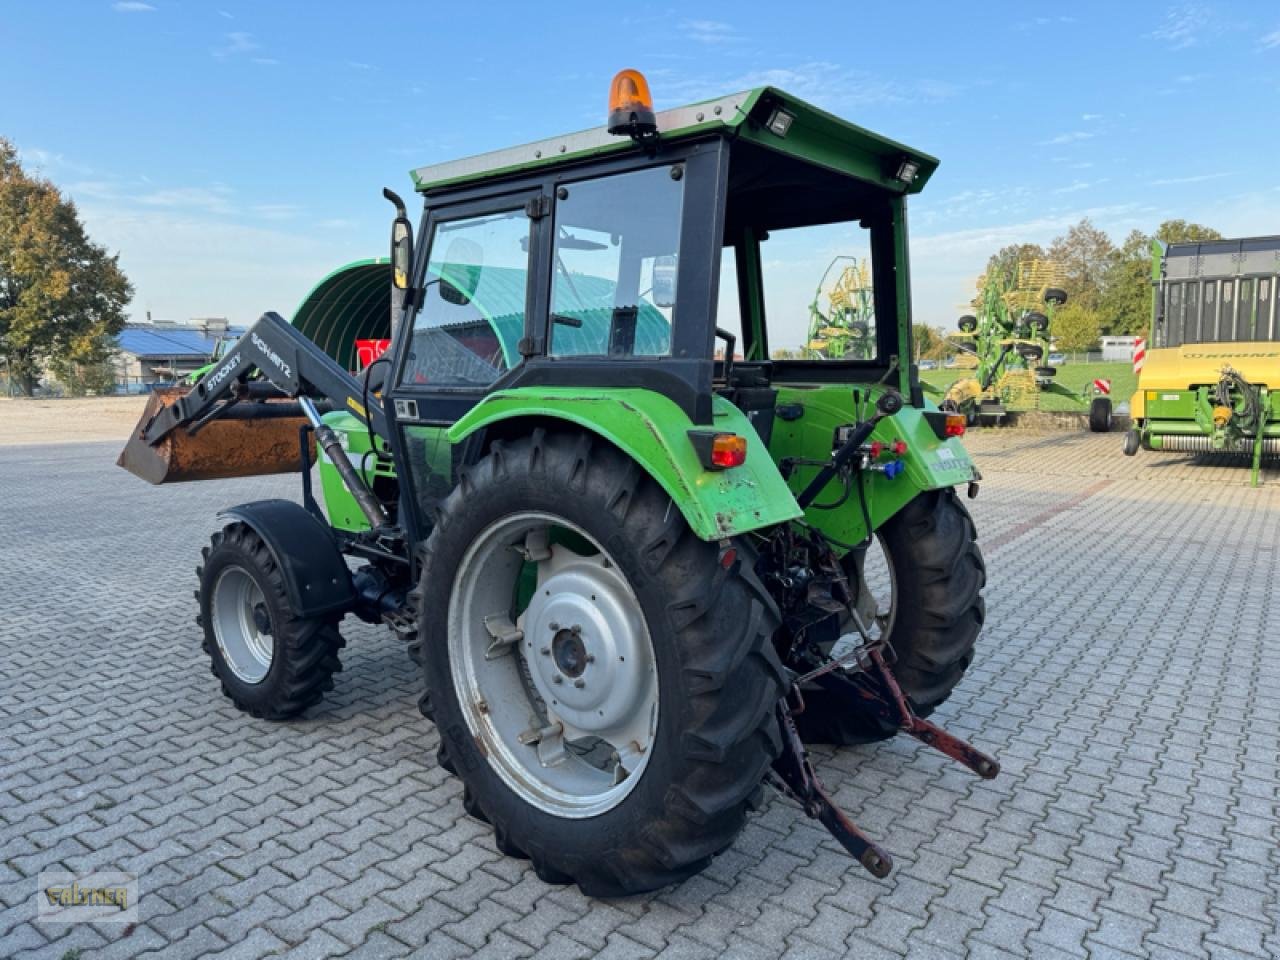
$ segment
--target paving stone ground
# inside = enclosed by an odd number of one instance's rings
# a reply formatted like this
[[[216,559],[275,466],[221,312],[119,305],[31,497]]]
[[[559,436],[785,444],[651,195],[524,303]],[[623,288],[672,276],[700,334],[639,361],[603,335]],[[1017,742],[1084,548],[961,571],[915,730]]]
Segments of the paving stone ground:
[[[819,771],[849,814],[897,858],[892,877],[874,881],[787,801],[772,797],[729,851],[684,885],[649,896],[605,903],[538,881],[526,864],[499,856],[486,827],[464,816],[459,783],[434,764],[435,731],[416,711],[417,681],[400,646],[385,632],[351,624],[344,670],[332,695],[300,722],[272,725],[238,714],[221,696],[200,650],[192,595],[194,562],[220,507],[264,496],[293,495],[295,480],[277,478],[149,488],[112,466],[113,444],[3,448],[0,461],[0,957],[80,958],[311,957],[920,957],[1269,958],[1280,956],[1280,470],[1251,490],[1242,467],[1153,454],[1122,458],[1117,437],[1011,431],[971,438],[985,481],[973,509],[989,566],[988,617],[976,661],[939,719],[1002,759],[1003,774],[986,783],[908,739],[818,754]],[[38,871],[129,870],[141,878],[137,927],[38,924],[34,919]]]

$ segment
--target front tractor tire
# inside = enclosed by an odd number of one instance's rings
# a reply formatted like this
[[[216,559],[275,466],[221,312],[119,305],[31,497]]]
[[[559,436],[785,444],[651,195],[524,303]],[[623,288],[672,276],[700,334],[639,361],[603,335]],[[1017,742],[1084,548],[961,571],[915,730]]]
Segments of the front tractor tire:
[[[587,895],[612,897],[652,890],[690,877],[735,840],[781,746],[774,709],[784,690],[784,674],[771,642],[779,621],[773,602],[753,573],[749,546],[737,544],[737,557],[695,537],[671,499],[644,471],[615,448],[583,434],[538,431],[512,442],[497,440],[447,498],[425,547],[414,602],[420,613],[420,658],[427,690],[421,706],[440,732],[439,762],[463,780],[465,811],[491,824],[502,852],[531,860],[538,875],[549,882],[576,882]]]
[[[345,644],[333,619],[299,617],[291,610],[281,572],[262,538],[244,522],[232,522],[212,537],[211,545],[203,550],[203,563],[197,568],[199,621],[203,629],[203,648],[210,659],[212,672],[219,680],[223,692],[237,708],[258,718],[275,721],[293,718],[320,701],[333,686],[333,674],[341,669],[338,652]]]
[[[872,611],[897,657],[892,671],[916,715],[927,717],[950,696],[972,660],[975,642],[985,618],[985,604],[980,592],[985,584],[985,565],[977,544],[974,523],[953,489],[922,492],[877,531],[893,589],[888,608]],[[806,709],[795,717],[800,737],[807,742],[848,745],[872,742],[895,736],[899,728],[858,707],[857,696],[836,681],[802,690]],[[861,581],[857,557],[851,552],[844,561],[852,585]]]

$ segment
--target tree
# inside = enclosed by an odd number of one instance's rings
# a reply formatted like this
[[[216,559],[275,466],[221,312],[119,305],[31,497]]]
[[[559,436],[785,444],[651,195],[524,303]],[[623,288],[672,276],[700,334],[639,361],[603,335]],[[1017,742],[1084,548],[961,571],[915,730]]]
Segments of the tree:
[[[1103,328],[1108,332],[1120,335],[1140,335],[1146,331],[1150,323],[1152,296],[1151,288],[1152,264],[1151,237],[1135,229],[1126,237],[1104,279],[1104,290],[1099,306]],[[1162,222],[1155,232],[1155,237],[1165,243],[1221,239],[1221,234],[1214,229],[1179,219]]]
[[[917,323],[912,325],[912,334],[915,354],[917,358],[939,358],[943,351],[944,338],[939,330],[922,323]]]
[[[1166,244],[1175,243],[1222,239],[1222,234],[1212,228],[1178,219],[1163,222],[1156,230],[1155,237]]]
[[[1098,341],[1100,330],[1099,316],[1097,312],[1076,301],[1070,301],[1054,313],[1051,332],[1059,349],[1071,352],[1083,352],[1092,349]]]
[[[1092,225],[1087,217],[1069,228],[1066,234],[1054,239],[1048,251],[1048,258],[1061,266],[1065,275],[1065,288],[1071,301],[1091,310],[1096,310],[1101,303],[1105,276],[1115,260],[1117,251],[1107,234]]]
[[[54,360],[64,364],[97,365],[105,360],[111,348],[111,337],[124,326],[124,307],[132,296],[132,287],[118,266],[118,258],[88,239],[73,202],[64,198],[51,182],[28,175],[20,165],[14,145],[0,137],[0,355],[7,360],[11,374],[28,396],[32,395],[45,365]]]
[[[1017,266],[1020,261],[1042,259],[1046,257],[1045,251],[1040,245],[1031,243],[1022,243],[1005,246],[989,258],[986,268],[987,275],[1003,275],[1011,282],[1016,281],[1017,273]]]

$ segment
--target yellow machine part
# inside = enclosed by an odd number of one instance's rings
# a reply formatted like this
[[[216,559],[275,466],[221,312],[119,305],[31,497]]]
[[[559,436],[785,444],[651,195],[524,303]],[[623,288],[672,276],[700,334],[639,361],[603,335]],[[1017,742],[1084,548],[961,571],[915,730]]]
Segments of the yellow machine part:
[[[1050,287],[1062,288],[1066,281],[1065,271],[1061,264],[1055,261],[1044,259],[1031,259],[1018,262],[1015,285],[1006,295],[1006,302],[1012,309],[1044,311],[1043,293]]]
[[[1219,380],[1223,366],[1231,366],[1251,384],[1263,385],[1272,390],[1280,388],[1280,342],[1271,341],[1188,344],[1174,348],[1147,349],[1144,367],[1139,374],[1136,390],[1131,400],[1131,417],[1139,418],[1145,417],[1145,396],[1147,391],[1173,390],[1187,390],[1194,386],[1213,383]]]
[[[871,284],[867,260],[846,266],[839,276],[829,295],[831,306],[834,310],[856,307],[856,294],[861,290],[869,289]]]
[[[1004,373],[988,392],[989,396],[1002,400],[1006,405],[1027,409],[1039,409],[1040,390],[1033,372],[1029,370],[1017,370]]]
[[[962,351],[956,354],[954,366],[959,369],[976,369],[979,364],[977,355],[966,351]]]
[[[945,400],[954,403],[957,408],[970,401],[976,402],[983,395],[978,379],[971,377],[964,377],[953,382],[945,396]]]

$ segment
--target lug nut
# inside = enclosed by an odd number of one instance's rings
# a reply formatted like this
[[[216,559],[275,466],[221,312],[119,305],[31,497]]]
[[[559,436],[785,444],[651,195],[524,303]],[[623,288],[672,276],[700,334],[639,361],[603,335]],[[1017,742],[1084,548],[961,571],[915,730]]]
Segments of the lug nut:
[[[552,679],[554,684],[562,684],[564,679],[563,676],[558,673],[554,675]]]
[[[544,646],[540,649],[540,653],[545,656],[551,656],[551,650],[549,646]]]
[[[585,687],[585,680],[580,677],[574,680],[574,684],[575,688],[581,688]]]
[[[579,624],[575,624],[570,627],[571,633],[576,635],[580,634],[582,629]]]
[[[595,658],[594,654],[588,653],[585,659],[587,663],[591,663],[595,662]]]
[[[553,621],[548,624],[549,629],[553,632],[556,632],[560,630],[560,625],[556,622]]]

